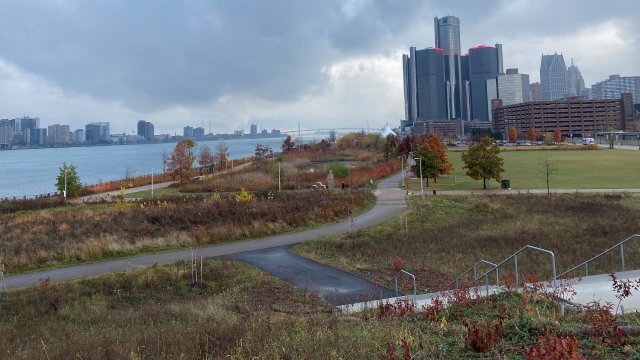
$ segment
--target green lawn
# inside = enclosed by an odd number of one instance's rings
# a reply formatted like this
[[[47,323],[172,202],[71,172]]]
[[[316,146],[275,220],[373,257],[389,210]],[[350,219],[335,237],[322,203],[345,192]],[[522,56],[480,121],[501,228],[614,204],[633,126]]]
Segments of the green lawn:
[[[542,189],[546,188],[542,164],[545,159],[549,159],[558,170],[551,176],[550,187],[558,189],[636,188],[640,188],[640,151],[618,150],[600,149],[602,150],[545,150],[523,151],[502,151],[500,155],[505,161],[505,171],[502,177],[510,180],[512,189]],[[454,175],[440,177],[436,185],[431,178],[429,184],[429,189],[449,190],[470,189],[482,189],[482,180],[473,180],[466,176],[461,157],[462,151],[449,151],[449,157],[454,167]],[[420,190],[419,179],[410,179],[410,187],[413,191]],[[489,181],[489,188],[499,188],[499,184],[495,181]]]

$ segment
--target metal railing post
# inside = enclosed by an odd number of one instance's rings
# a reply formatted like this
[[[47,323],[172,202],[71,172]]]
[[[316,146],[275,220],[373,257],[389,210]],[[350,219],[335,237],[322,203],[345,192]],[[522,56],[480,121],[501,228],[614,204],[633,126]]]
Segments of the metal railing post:
[[[500,287],[499,278],[499,267],[497,267],[495,268],[496,272],[496,288],[499,288]]]
[[[552,261],[553,283],[553,288],[555,289],[557,286],[556,282],[557,282],[556,264],[555,259],[555,255],[552,251],[551,253]]]
[[[589,262],[585,263],[585,277],[589,276],[589,263],[587,263]]]
[[[477,268],[476,270],[477,265],[475,265],[473,266],[474,282],[478,281],[477,280]]]
[[[398,291],[397,276],[398,276],[397,273],[394,279],[395,285],[395,297],[398,297]]]
[[[457,279],[456,278],[455,283],[456,289],[460,288],[459,287],[459,280]]]
[[[625,270],[625,266],[624,251],[624,243],[621,243],[620,248],[621,264],[622,272],[626,271]]]
[[[485,274],[485,284],[486,294],[488,297],[489,292],[488,275],[489,274]]]
[[[515,272],[515,285],[516,291],[518,288],[519,279],[518,274],[518,258],[516,254],[514,258]]]

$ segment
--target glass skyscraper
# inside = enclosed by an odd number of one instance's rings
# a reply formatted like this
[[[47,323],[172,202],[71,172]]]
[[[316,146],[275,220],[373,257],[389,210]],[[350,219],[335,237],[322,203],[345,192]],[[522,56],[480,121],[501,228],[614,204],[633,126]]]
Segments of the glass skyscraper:
[[[447,113],[449,119],[462,118],[465,106],[463,103],[464,97],[461,63],[460,21],[458,17],[452,16],[447,16],[442,18],[434,17],[435,47],[444,50],[445,62],[445,80],[447,103]]]
[[[444,50],[436,48],[429,48],[421,50],[411,47],[409,55],[403,54],[403,61],[404,88],[405,102],[405,115],[410,123],[420,120],[422,121],[447,119],[447,114],[445,85],[445,71]]]
[[[558,55],[557,53],[552,55],[542,55],[541,61],[540,74],[542,93],[542,100],[555,100],[565,98],[568,94],[568,72],[562,54]]]
[[[469,71],[471,86],[471,97],[472,119],[482,121],[490,121],[490,100],[487,91],[487,80],[495,80],[497,76],[503,72],[502,51],[501,43],[494,46],[479,46],[469,49]]]

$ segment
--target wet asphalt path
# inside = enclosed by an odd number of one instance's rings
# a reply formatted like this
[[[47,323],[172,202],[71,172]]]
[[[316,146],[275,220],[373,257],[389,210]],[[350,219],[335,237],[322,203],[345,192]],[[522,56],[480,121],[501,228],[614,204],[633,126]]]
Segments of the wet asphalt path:
[[[247,252],[233,255],[232,259],[248,263],[266,272],[292,284],[303,291],[315,294],[332,304],[336,306],[372,300],[391,297],[396,296],[394,292],[385,288],[381,289],[365,279],[352,274],[291,253],[287,250],[293,245]]]
[[[321,236],[334,235],[371,226],[391,219],[406,209],[406,203],[404,197],[404,191],[398,188],[402,175],[398,173],[379,182],[376,192],[376,205],[370,210],[354,218],[353,224],[349,220],[308,230],[277,235],[256,239],[198,248],[197,254],[206,258],[235,255],[239,253],[266,249],[295,244],[314,239]],[[36,285],[43,279],[48,279],[53,282],[75,280],[110,273],[139,269],[153,265],[170,263],[180,260],[189,260],[191,256],[191,249],[179,250],[85,264],[62,268],[16,275],[5,274],[7,288],[17,288]]]

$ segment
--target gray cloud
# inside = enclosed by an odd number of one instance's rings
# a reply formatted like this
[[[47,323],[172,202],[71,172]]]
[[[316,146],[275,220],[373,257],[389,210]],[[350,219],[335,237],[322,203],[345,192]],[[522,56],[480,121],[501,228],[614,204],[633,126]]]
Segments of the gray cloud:
[[[93,101],[87,109],[101,108],[108,116],[154,117],[162,125],[157,128],[176,129],[174,116],[186,121],[199,121],[208,114],[217,119],[223,117],[239,125],[255,119],[326,119],[336,122],[377,116],[369,110],[338,106],[339,114],[318,107],[313,114],[305,114],[303,104],[318,97],[317,104],[335,98],[336,86],[327,69],[351,59],[382,56],[394,57],[411,46],[424,47],[433,46],[433,16],[455,15],[461,18],[463,47],[500,42],[504,44],[506,65],[520,68],[536,76],[540,53],[556,51],[575,57],[589,83],[605,78],[607,74],[639,72],[633,61],[606,58],[584,44],[576,44],[573,39],[586,42],[590,33],[584,29],[609,23],[624,31],[620,36],[623,42],[637,43],[640,27],[632,17],[640,7],[635,0],[619,0],[613,5],[601,1],[507,0],[497,1],[341,0],[217,1],[195,0],[184,2],[164,0],[83,0],[22,1],[0,0],[0,59],[60,90],[64,96]],[[390,87],[389,78],[377,78],[379,82],[365,81],[370,75],[344,79],[358,96],[372,96],[371,92],[358,90],[373,86]],[[375,109],[391,116],[401,108],[401,94],[392,94],[381,99],[352,99],[352,105],[383,101],[387,110]],[[64,111],[46,109],[34,103],[35,110],[64,118]],[[639,50],[627,50],[627,58],[638,58]],[[401,71],[399,64],[393,67],[400,81]],[[388,121],[395,121],[403,115],[400,110],[396,116]],[[79,117],[76,112],[69,111],[69,118]],[[9,100],[0,100],[0,110]],[[611,44],[616,49],[624,45]]]

